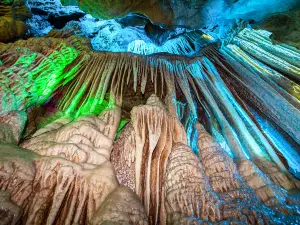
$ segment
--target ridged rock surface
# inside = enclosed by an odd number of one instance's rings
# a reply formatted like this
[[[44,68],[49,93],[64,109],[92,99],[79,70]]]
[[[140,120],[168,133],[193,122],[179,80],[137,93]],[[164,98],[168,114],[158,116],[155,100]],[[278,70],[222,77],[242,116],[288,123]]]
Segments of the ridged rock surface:
[[[177,119],[169,114],[165,107],[157,96],[152,95],[148,100],[146,105],[134,107],[131,113],[132,122],[124,130],[119,138],[114,145],[111,157],[112,162],[116,170],[117,176],[121,184],[130,186],[139,195],[143,202],[146,209],[146,213],[151,217],[150,221],[153,223],[158,223],[167,219],[158,217],[165,217],[164,209],[163,187],[163,181],[165,176],[167,160],[174,143],[186,143],[186,136],[183,127]]]
[[[20,145],[23,147],[32,150],[42,155],[50,156],[52,155],[59,156],[76,163],[84,163],[96,165],[100,165],[107,161],[109,161],[111,148],[115,137],[120,120],[120,108],[117,107],[110,110],[106,110],[98,116],[86,116],[80,117],[74,121],[72,121],[68,118],[63,118],[59,119],[39,130],[34,134],[33,134],[31,139],[27,140]]]
[[[6,42],[22,36],[23,36],[29,27],[24,21],[31,16],[31,14],[26,5],[26,1],[24,0],[1,0],[0,3],[0,41],[2,42]]]
[[[131,189],[124,186],[119,186],[108,196],[101,206],[94,215],[92,221],[91,219],[91,224],[95,225],[102,224],[117,224],[121,225],[125,224],[148,225],[148,217],[147,217],[142,203],[140,199]]]
[[[61,158],[49,157],[41,157],[27,150],[1,144],[1,178],[0,189],[10,191],[13,202],[23,207],[24,211],[22,219],[24,224],[47,224],[60,223],[64,220],[64,224],[70,224],[75,223],[84,224],[91,219],[96,210],[112,190],[117,187],[118,183],[115,177],[112,165],[108,162],[104,163],[100,166],[85,166],[68,161]]]
[[[167,214],[169,219],[175,216],[171,215],[179,212],[186,217],[194,217],[205,221],[209,221],[213,222],[221,220],[221,216],[220,211],[222,202],[220,201],[218,197],[212,190],[202,168],[199,160],[189,147],[183,144],[178,144],[173,147],[168,160],[166,177],[164,184],[165,205]],[[169,220],[167,224],[172,224]]]

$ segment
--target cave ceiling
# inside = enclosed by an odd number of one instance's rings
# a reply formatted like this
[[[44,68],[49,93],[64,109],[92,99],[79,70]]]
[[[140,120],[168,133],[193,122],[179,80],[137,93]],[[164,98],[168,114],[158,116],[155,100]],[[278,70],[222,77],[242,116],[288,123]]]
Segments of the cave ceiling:
[[[268,1],[264,0],[260,1],[250,0],[149,0],[68,0],[61,0],[63,5],[70,5],[77,6],[82,10],[90,14],[96,18],[102,18],[109,19],[122,17],[130,13],[138,13],[143,14],[150,18],[153,23],[164,24],[175,26],[184,26],[190,28],[194,28],[214,27],[224,20],[239,19],[252,20],[259,22],[272,14],[287,11],[299,7],[300,3],[296,1],[290,0],[282,1],[284,0]]]

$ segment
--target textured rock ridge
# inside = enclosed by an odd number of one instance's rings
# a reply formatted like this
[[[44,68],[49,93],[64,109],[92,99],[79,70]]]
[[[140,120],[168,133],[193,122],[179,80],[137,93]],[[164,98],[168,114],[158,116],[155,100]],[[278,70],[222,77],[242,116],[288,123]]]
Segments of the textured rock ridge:
[[[172,224],[172,220],[177,217],[177,213],[186,217],[192,217],[200,219],[204,221],[209,221],[213,222],[221,220],[221,213],[220,211],[222,203],[218,197],[211,188],[207,178],[200,163],[199,158],[193,153],[189,147],[183,144],[176,144],[172,149],[168,160],[166,178],[165,177],[164,187],[166,202],[165,201],[166,212],[168,216],[168,224]]]
[[[13,225],[17,224],[18,221],[22,215],[22,208],[11,202],[9,193],[5,191],[0,191],[0,214],[1,224],[6,225],[10,224]]]
[[[107,161],[109,161],[111,148],[120,122],[120,108],[116,107],[110,110],[105,110],[100,116],[80,117],[71,122],[69,118],[62,118],[57,120],[33,134],[31,139],[27,140],[20,145],[23,147],[32,150],[42,155],[52,156],[59,156],[76,163],[85,163],[97,165],[100,165]]]
[[[0,188],[11,192],[12,200],[22,206],[24,210],[22,221],[26,224],[71,224],[75,223],[84,224],[91,220],[96,211],[109,194],[118,186],[118,183],[112,165],[109,161],[111,147],[120,119],[120,109],[116,107],[111,110],[107,110],[97,117],[80,117],[72,123],[66,119],[57,120],[44,128],[37,131],[33,137],[21,145],[27,147],[34,146],[34,151],[47,156],[43,157],[30,151],[5,144],[1,144],[1,179]],[[69,152],[74,151],[68,155],[68,149],[70,143],[72,147],[78,145],[87,151],[85,155],[78,153],[78,148],[72,149]],[[50,139],[57,150],[47,151],[47,147],[51,146]],[[87,130],[93,131],[97,133],[87,132]],[[41,151],[40,146],[44,146]],[[97,152],[92,155],[92,151]],[[128,214],[132,213],[129,209]],[[139,215],[143,214],[142,210]]]
[[[1,0],[0,3],[0,40],[1,42],[5,42],[13,40],[16,38],[23,36],[29,27],[24,21],[31,16],[31,14],[26,5],[26,1],[24,0]]]
[[[290,205],[289,197],[286,191],[279,187],[280,186],[286,187],[288,189],[295,186],[277,169],[277,175],[269,173],[264,174],[254,163],[249,160],[244,159],[240,161],[238,160],[237,166],[233,161],[218,144],[214,142],[211,136],[206,132],[202,126],[198,124],[197,127],[199,131],[198,141],[199,153],[204,170],[214,191],[218,193],[221,198],[226,201],[228,205],[223,210],[223,218],[241,220],[251,224],[254,224],[259,222],[268,223],[272,219],[267,216],[269,209],[260,206],[260,201],[266,205],[271,207],[274,211],[280,211],[282,212],[291,210],[291,213],[297,215],[296,210],[299,199],[294,199],[295,202]],[[265,161],[264,166],[272,165],[272,167],[269,166],[269,171],[273,171],[277,167]],[[279,184],[275,177],[279,177],[284,183]],[[274,185],[267,175],[270,175],[276,183]],[[262,214],[257,213],[262,210],[266,212]]]

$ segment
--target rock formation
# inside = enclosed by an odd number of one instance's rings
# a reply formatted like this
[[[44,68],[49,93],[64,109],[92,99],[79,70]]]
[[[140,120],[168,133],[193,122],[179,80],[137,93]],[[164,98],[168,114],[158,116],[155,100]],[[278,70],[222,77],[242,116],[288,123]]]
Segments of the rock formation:
[[[22,36],[23,36],[29,27],[24,21],[32,15],[26,6],[26,1],[24,0],[1,0],[0,3],[1,4],[0,9],[0,41],[2,42],[6,42]]]
[[[247,0],[251,7],[244,9],[240,1],[203,1],[193,2],[149,1],[142,7],[143,1],[126,1],[122,4],[100,1],[70,1],[64,3],[77,4],[82,9],[94,15],[117,16],[130,12],[150,12],[149,18],[144,15],[132,14],[110,21],[98,20],[87,14],[80,22],[71,21],[61,30],[53,30],[44,37],[31,37],[15,40],[24,34],[25,30],[23,21],[28,18],[24,1],[2,1],[0,7],[0,30],[2,25],[9,28],[0,34],[0,51],[0,224],[67,224],[139,224],[143,225],[192,224],[300,224],[300,180],[299,150],[300,142],[300,54],[298,49],[278,42],[275,46],[271,32],[251,29],[249,21],[237,20],[235,29],[225,40],[218,37],[221,26],[213,27],[214,22],[204,21],[214,33],[188,29],[198,24],[194,14],[185,15],[184,6],[190,7],[188,11],[197,13],[211,6],[207,13],[214,12],[224,4],[229,6],[219,18],[222,22],[236,19],[237,9],[243,8],[240,18],[252,18],[252,14],[259,11],[258,20],[262,21],[270,12],[269,8],[265,13],[258,7],[267,3],[263,0],[256,6],[252,0]],[[36,14],[30,23],[40,16],[49,22],[54,15],[67,16],[70,20],[74,11],[68,11],[57,1],[49,1],[42,7],[39,0],[29,0],[29,5]],[[171,27],[155,24],[151,20],[157,13],[157,20],[174,25],[181,21],[186,27]],[[100,46],[98,50],[112,50],[116,45],[123,48],[113,51],[93,51],[95,44]],[[288,1],[285,8],[290,8],[293,4]],[[77,12],[84,14],[75,7],[71,7]],[[79,33],[89,29],[85,34]],[[284,10],[280,8],[272,12]]]
[[[106,223],[120,224],[129,224],[148,225],[148,219],[144,210],[144,208],[138,196],[129,188],[123,186],[119,186],[109,195],[95,214],[91,220],[91,224],[96,224],[94,225]]]

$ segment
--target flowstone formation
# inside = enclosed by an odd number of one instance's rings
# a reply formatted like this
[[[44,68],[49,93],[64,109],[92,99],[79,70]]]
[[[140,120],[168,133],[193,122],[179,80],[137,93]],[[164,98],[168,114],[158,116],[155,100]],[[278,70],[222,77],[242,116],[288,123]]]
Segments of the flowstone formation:
[[[251,7],[245,8],[242,1],[173,1],[147,1],[149,8],[142,7],[143,1],[126,1],[109,6],[103,1],[62,1],[77,6],[65,7],[57,0],[47,0],[43,6],[41,0],[31,0],[26,3],[33,14],[32,18],[18,14],[19,10],[27,9],[24,1],[6,1],[0,7],[1,19],[5,19],[5,26],[11,27],[3,36],[0,43],[0,224],[54,225],[89,224],[95,225],[106,224],[174,225],[187,224],[300,224],[300,54],[295,36],[297,30],[285,27],[289,32],[279,35],[280,27],[272,33],[258,27],[274,28],[272,22],[276,17],[265,20],[271,12],[280,12],[293,6],[293,2],[287,1],[285,8],[266,8],[264,13],[259,6],[268,4],[264,1],[247,1]],[[216,21],[203,21],[202,26],[196,18],[201,10],[213,14],[225,5],[230,6],[217,19],[231,22],[213,28]],[[132,12],[124,17],[109,20],[97,19],[82,12],[79,8],[93,15],[113,17]],[[32,25],[25,39],[14,40],[24,35],[27,28],[19,32],[26,19]],[[251,28],[249,20],[256,12],[259,23]],[[193,27],[207,26],[207,30],[216,31],[214,35]],[[297,18],[297,11],[278,14]],[[151,18],[158,12],[157,21],[170,24],[159,25]],[[224,28],[223,33],[229,32],[228,37],[221,39],[219,31]],[[185,15],[182,4],[194,13]],[[148,17],[137,13],[151,11]],[[297,24],[296,20],[290,20],[291,24]],[[173,26],[180,22],[185,26]]]
[[[26,0],[1,0],[0,3],[0,41],[2,42],[6,42],[14,39],[23,36],[29,27],[25,22],[25,20],[31,17],[31,13],[27,7],[26,6]]]

